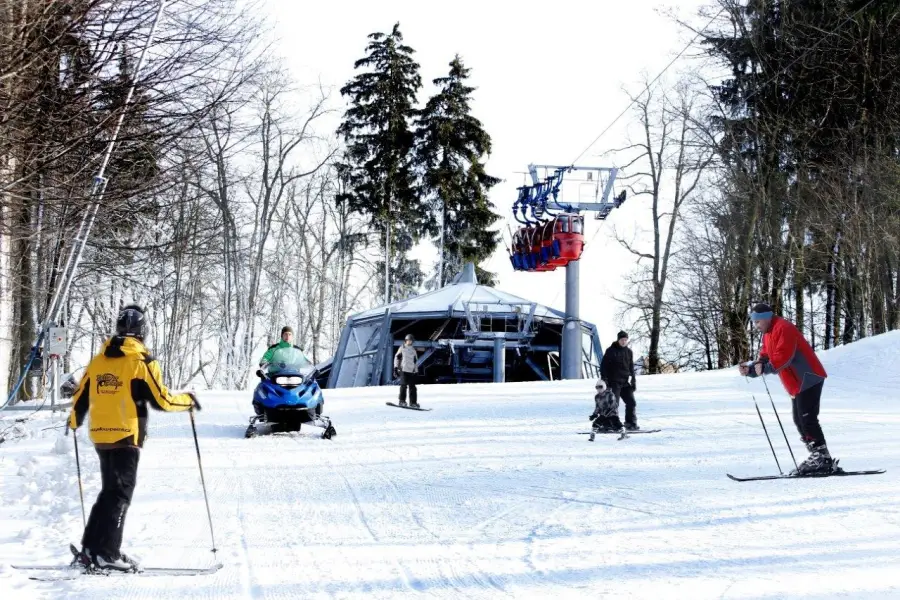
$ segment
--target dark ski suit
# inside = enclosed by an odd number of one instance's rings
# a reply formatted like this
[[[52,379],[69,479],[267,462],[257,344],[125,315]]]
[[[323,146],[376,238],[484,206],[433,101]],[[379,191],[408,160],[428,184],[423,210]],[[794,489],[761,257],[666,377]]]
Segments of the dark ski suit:
[[[636,424],[636,402],[633,392],[636,388],[635,373],[632,350],[626,346],[622,346],[616,341],[606,350],[601,361],[601,377],[607,384],[618,401],[620,397],[626,406],[625,425]]]

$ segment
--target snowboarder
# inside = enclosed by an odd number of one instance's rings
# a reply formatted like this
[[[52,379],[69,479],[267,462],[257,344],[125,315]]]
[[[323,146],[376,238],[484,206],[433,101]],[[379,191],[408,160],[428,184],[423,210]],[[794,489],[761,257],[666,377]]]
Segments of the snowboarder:
[[[601,361],[601,378],[608,386],[617,399],[621,398],[625,404],[626,410],[624,428],[630,431],[640,430],[636,418],[636,401],[634,397],[634,391],[636,391],[636,378],[632,351],[628,346],[628,334],[624,331],[620,331],[617,336],[617,340],[606,350]]]
[[[407,388],[409,388],[409,405],[418,409],[416,380],[417,378],[417,359],[418,357],[417,350],[413,347],[414,337],[411,333],[405,336],[404,343],[398,350],[394,358],[394,378],[400,378],[399,406],[407,406]]]
[[[263,368],[271,362],[276,350],[283,348],[289,348],[293,347],[302,352],[302,349],[293,344],[294,333],[292,328],[289,326],[284,326],[281,331],[281,340],[277,343],[270,346],[264,354],[259,364],[260,368]]]
[[[82,425],[86,416],[90,414],[90,436],[99,458],[102,486],[86,524],[82,539],[82,549],[75,561],[86,568],[95,567],[125,571],[138,570],[138,564],[121,552],[124,522],[135,487],[139,457],[147,432],[148,407],[171,412],[201,409],[193,392],[173,396],[164,384],[159,364],[143,344],[148,329],[144,310],[136,305],[128,305],[121,309],[116,322],[116,334],[107,341],[100,353],[89,362],[75,395],[67,426],[74,431]]]
[[[810,453],[809,457],[798,466],[797,473],[802,474],[832,471],[834,466],[818,419],[820,399],[827,374],[808,342],[793,323],[775,315],[773,310],[768,304],[760,303],[753,307],[750,317],[756,328],[762,335],[762,346],[757,361],[741,364],[738,369],[742,375],[752,377],[763,376],[767,374],[778,374],[785,389],[792,399],[793,420],[804,444]]]
[[[604,381],[601,379],[596,382],[595,387],[596,393],[594,398],[595,402],[595,409],[589,418],[593,423],[592,426],[593,431],[597,432],[614,431],[618,432],[622,430],[623,426],[618,414],[618,399],[609,389]]]

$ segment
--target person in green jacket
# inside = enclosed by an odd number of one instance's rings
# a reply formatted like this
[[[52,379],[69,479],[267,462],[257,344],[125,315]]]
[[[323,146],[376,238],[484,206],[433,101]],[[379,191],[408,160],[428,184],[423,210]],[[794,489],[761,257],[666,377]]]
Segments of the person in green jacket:
[[[283,348],[288,348],[292,347],[302,351],[302,349],[293,344],[294,332],[290,326],[284,326],[281,331],[281,341],[269,347],[264,354],[259,364],[260,368],[263,368],[271,362],[276,351]]]

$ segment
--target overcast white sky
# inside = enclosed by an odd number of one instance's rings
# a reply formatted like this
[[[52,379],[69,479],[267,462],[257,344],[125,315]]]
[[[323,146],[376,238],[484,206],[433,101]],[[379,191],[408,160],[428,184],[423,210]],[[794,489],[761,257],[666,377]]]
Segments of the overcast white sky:
[[[604,0],[562,0],[539,4],[462,0],[440,3],[405,0],[302,2],[295,0],[266,0],[266,7],[276,27],[277,48],[300,84],[320,81],[335,88],[336,102],[343,102],[336,90],[354,75],[353,62],[363,55],[369,32],[388,31],[399,20],[406,43],[414,48],[426,85],[419,97],[422,102],[431,91],[430,80],[445,74],[449,62],[457,52],[472,71],[474,111],[492,137],[494,149],[487,166],[490,173],[506,180],[492,190],[492,199],[505,223],[528,163],[569,165],[629,102],[621,88],[636,89],[644,72],[654,77],[693,37],[664,14],[673,8],[679,16],[695,23],[698,8],[709,3],[705,0],[631,0],[627,2]],[[648,225],[647,213],[638,199],[613,212],[606,222],[587,220],[587,239],[603,228],[582,258],[581,317],[598,325],[604,345],[625,325],[614,320],[617,304],[611,297],[622,293],[623,278],[634,266],[633,257],[617,246],[611,235],[613,225],[622,232]],[[560,309],[564,309],[564,273],[514,273],[504,248],[485,266],[500,274],[500,289]],[[599,155],[626,143],[626,126],[635,120],[630,113],[577,164],[612,165]],[[427,269],[435,257],[424,257]]]

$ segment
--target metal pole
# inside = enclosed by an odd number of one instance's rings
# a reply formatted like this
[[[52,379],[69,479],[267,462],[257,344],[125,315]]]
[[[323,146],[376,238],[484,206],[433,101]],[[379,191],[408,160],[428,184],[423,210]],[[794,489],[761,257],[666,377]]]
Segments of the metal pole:
[[[493,341],[493,383],[501,383],[505,382],[505,343],[506,341],[502,334],[498,334]]]
[[[196,427],[193,406],[189,411],[190,419],[196,451],[201,482],[206,508],[211,538],[212,550],[215,557],[217,550],[214,537],[213,527],[206,486],[202,467],[202,463]]]
[[[81,222],[78,234],[78,243],[74,245],[69,255],[66,266],[67,270],[64,274],[63,285],[55,291],[51,301],[50,312],[46,320],[54,321],[61,302],[66,297],[76,270],[80,261],[98,211],[104,196],[107,180],[105,176],[105,172],[118,139],[127,112],[137,85],[137,78],[141,71],[148,50],[154,38],[155,32],[164,10],[167,0],[160,0],[159,5],[146,40],[141,52],[134,72],[135,76],[127,92],[121,113],[118,117],[114,131],[108,143],[98,171],[94,178],[94,182],[91,194],[91,204]],[[77,248],[74,254],[74,264],[71,264],[73,252]]]
[[[51,355],[51,385],[50,396],[51,412],[55,412],[56,407],[59,403],[60,383],[59,379],[60,363],[60,358],[56,355]]]
[[[390,221],[389,219],[386,230],[385,247],[385,281],[384,302],[385,306],[390,305],[390,225]]]
[[[782,431],[785,441],[790,453],[792,460],[795,465],[795,469],[799,472],[799,467],[796,460],[790,444],[787,437],[778,412],[775,405],[774,401],[770,392],[766,380],[765,375],[763,375],[762,378],[774,412],[778,421],[780,427]]]
[[[86,527],[86,520],[84,502],[82,478],[80,463],[80,457],[77,438],[77,430],[73,430],[73,435],[75,452],[77,475],[83,522],[83,527]]]
[[[580,274],[580,261],[576,260],[568,263],[566,267],[565,297],[565,322],[562,339],[562,360],[561,379],[581,379],[581,355],[582,351],[581,328],[579,313]]]
[[[438,289],[442,289],[443,285],[444,255],[444,246],[445,224],[445,204],[442,200],[441,226],[440,239],[440,250],[438,278]]]
[[[780,474],[784,474],[781,468],[775,452],[774,447],[769,436],[757,402],[754,395],[752,395],[755,406],[761,422],[762,426],[775,459],[776,465],[778,469]]]

